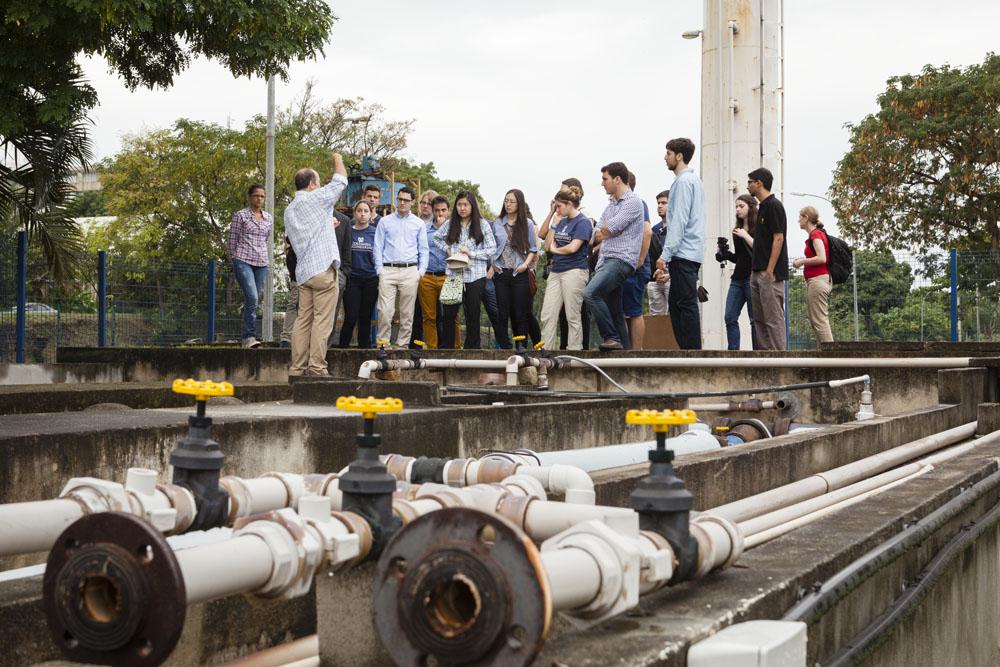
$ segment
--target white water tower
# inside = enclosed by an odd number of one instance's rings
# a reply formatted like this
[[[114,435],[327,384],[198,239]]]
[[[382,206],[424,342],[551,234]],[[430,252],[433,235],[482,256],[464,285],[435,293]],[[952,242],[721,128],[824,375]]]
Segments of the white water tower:
[[[734,209],[736,196],[746,193],[746,174],[759,166],[767,167],[776,176],[772,190],[783,200],[783,151],[784,147],[783,116],[783,0],[705,0],[702,38],[702,72],[700,173],[705,189],[707,214],[705,256],[702,266],[702,284],[709,292],[711,299],[703,305],[702,320],[703,346],[708,349],[725,349],[724,307],[732,265],[723,270],[714,258],[717,236],[730,237],[735,218]],[[750,349],[749,322],[745,314],[741,318],[741,348]]]

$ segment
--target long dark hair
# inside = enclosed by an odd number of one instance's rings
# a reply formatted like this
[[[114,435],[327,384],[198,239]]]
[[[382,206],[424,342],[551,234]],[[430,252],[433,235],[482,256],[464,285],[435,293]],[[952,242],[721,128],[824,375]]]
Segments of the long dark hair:
[[[453,244],[458,242],[461,236],[461,217],[458,213],[457,208],[457,204],[460,200],[465,199],[470,203],[471,209],[469,231],[469,236],[475,239],[477,244],[482,244],[484,237],[481,225],[481,216],[479,207],[475,196],[467,191],[462,191],[457,194],[453,206],[448,231],[446,235],[446,243]]]
[[[737,201],[742,201],[748,205],[748,211],[746,221],[746,229],[748,233],[752,233],[757,223],[758,209],[758,204],[756,200],[752,195],[744,194],[737,197]],[[736,227],[742,227],[744,222],[736,215]]]
[[[530,216],[530,211],[527,206],[523,192],[519,189],[512,189],[507,192],[505,196],[513,194],[517,205],[517,209],[512,233],[510,235],[509,242],[514,249],[521,255],[527,255],[529,248],[529,232],[528,219]],[[501,218],[506,225],[509,216],[507,215],[505,205],[500,208],[503,212]]]

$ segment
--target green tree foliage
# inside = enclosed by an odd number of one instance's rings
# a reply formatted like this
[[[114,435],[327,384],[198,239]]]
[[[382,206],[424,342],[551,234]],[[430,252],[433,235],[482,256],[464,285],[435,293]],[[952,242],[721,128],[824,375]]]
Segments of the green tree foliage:
[[[8,0],[4,5],[0,31],[0,207],[0,224],[25,228],[40,240],[53,275],[64,275],[82,248],[81,237],[64,210],[71,196],[66,182],[74,170],[86,165],[91,158],[85,116],[97,102],[96,92],[82,77],[77,58],[83,55],[101,55],[130,88],[168,86],[196,55],[219,61],[236,76],[275,74],[284,77],[289,61],[309,59],[320,53],[335,19],[324,0],[202,0],[184,3],[165,0]]]
[[[1000,247],[1000,118],[1000,56],[989,54],[983,63],[963,69],[927,65],[920,74],[889,78],[887,90],[878,97],[879,110],[855,125],[849,125],[851,148],[836,168],[831,194],[843,234],[867,247],[885,250],[911,249],[919,252],[937,247],[989,248],[996,254]]]

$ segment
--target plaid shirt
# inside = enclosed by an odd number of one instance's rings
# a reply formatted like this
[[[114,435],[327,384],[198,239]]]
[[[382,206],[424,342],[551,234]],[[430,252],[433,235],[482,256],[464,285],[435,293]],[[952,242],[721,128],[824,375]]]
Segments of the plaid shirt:
[[[230,227],[228,231],[226,244],[228,253],[231,260],[240,260],[256,267],[269,266],[269,260],[268,236],[273,224],[273,217],[266,211],[262,212],[262,219],[258,221],[249,207],[234,213]]]
[[[597,267],[607,259],[616,258],[628,263],[631,267],[636,267],[641,249],[645,218],[642,200],[629,190],[619,199],[612,197],[609,204],[603,213],[597,227],[599,229],[605,228],[610,237],[601,242]]]
[[[463,282],[468,283],[486,277],[488,267],[496,251],[496,244],[491,223],[483,218],[480,223],[483,236],[483,244],[477,244],[474,238],[469,237],[468,228],[463,226],[458,243],[449,245],[445,240],[451,223],[444,224],[434,233],[433,243],[448,255],[457,253],[459,248],[464,245],[469,249],[469,267],[462,270]],[[446,274],[451,275],[457,272],[447,267]]]
[[[347,178],[336,173],[329,184],[309,192],[301,190],[296,192],[295,197],[285,210],[284,219],[286,234],[297,257],[297,263],[295,273],[297,283],[302,284],[333,266],[339,268],[341,262],[338,244],[332,220],[335,205],[347,184]]]

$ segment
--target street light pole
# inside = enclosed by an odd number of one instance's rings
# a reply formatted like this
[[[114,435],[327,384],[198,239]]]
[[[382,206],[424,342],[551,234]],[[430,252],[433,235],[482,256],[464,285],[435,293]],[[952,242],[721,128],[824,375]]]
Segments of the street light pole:
[[[275,156],[275,79],[272,75],[268,77],[267,92],[266,158],[265,175],[265,190],[266,194],[265,209],[274,218]],[[274,260],[274,224],[271,225],[268,238],[268,279],[265,284],[263,310],[262,335],[264,341],[273,341]]]
[[[833,205],[832,201],[826,197],[821,195],[810,193],[794,191],[790,191],[789,194],[793,196],[804,197],[812,197],[820,199],[825,201]]]

